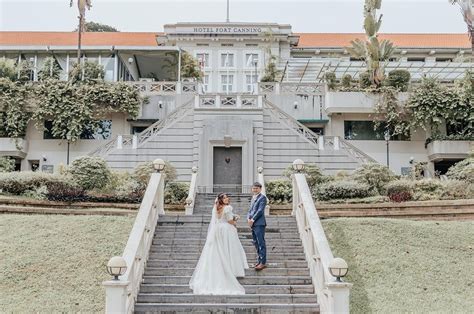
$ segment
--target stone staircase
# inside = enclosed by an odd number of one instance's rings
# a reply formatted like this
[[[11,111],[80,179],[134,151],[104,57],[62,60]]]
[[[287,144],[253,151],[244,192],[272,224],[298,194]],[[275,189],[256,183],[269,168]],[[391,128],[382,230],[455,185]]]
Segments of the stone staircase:
[[[194,216],[163,216],[159,219],[149,257],[135,307],[137,313],[154,312],[179,313],[184,312],[223,313],[319,313],[319,308],[296,225],[296,220],[290,216],[272,216],[267,219],[267,228],[266,233],[268,267],[259,273],[252,268],[246,271],[246,277],[239,280],[246,290],[246,295],[221,296],[193,295],[188,283],[196,265],[206,238],[208,225],[211,215],[212,204],[216,194],[197,194]],[[250,230],[247,226],[245,217],[250,201],[250,195],[233,193],[230,197],[234,212],[242,217],[238,225],[239,235],[247,255],[249,265],[256,261],[255,249],[252,243]]]

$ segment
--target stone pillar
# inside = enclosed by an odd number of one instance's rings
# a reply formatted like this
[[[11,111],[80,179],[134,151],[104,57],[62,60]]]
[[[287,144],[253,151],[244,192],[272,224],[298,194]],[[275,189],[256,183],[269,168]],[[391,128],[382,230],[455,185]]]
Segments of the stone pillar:
[[[350,312],[349,296],[352,285],[351,283],[341,282],[330,282],[325,284],[330,293],[331,297],[330,299],[331,313],[349,314]]]
[[[106,290],[106,304],[105,313],[110,314],[127,314],[126,302],[128,296],[127,289],[129,282],[127,281],[113,280],[109,280],[111,281],[106,281],[102,283]]]

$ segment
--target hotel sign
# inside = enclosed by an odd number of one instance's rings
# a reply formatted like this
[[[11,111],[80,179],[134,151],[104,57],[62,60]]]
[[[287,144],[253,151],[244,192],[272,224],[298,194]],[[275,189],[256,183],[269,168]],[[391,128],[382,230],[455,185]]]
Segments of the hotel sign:
[[[190,31],[191,33],[208,34],[258,34],[263,32],[261,27],[247,27],[225,26],[207,27],[203,27],[197,26],[199,27],[193,27]]]

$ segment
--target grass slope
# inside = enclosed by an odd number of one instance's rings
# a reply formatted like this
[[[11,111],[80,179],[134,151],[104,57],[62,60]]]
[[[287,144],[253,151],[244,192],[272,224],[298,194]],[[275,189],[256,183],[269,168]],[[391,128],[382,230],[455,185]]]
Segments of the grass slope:
[[[347,281],[354,283],[351,293],[351,313],[392,313],[408,312],[425,313],[429,312],[458,313],[474,313],[474,222],[470,221],[459,222],[451,221],[416,221],[389,219],[370,219],[348,218],[322,221],[335,256],[343,257],[348,263],[350,268]]]
[[[2,214],[0,218],[0,306],[1,312],[41,312],[45,313],[60,312],[103,312],[105,304],[105,291],[100,283],[109,278],[105,266],[111,256],[122,254],[135,217],[89,216],[42,215],[28,215]]]

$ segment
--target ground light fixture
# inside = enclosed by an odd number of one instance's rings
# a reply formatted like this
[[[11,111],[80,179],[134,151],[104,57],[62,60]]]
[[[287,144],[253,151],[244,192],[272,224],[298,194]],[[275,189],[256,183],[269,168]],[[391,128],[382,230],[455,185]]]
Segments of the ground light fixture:
[[[157,172],[159,173],[163,171],[165,167],[165,163],[164,160],[160,159],[155,159],[153,162],[153,166],[156,171]]]
[[[298,173],[299,173],[304,170],[305,166],[304,161],[300,159],[296,159],[293,163],[293,165],[292,165],[294,170]]]
[[[348,266],[345,260],[341,258],[334,258],[329,264],[328,268],[331,275],[335,277],[336,277],[336,282],[342,282],[341,277],[345,277],[347,275],[348,271]]]
[[[107,266],[107,272],[115,278],[112,280],[119,280],[119,278],[118,277],[122,275],[126,272],[127,268],[127,267],[125,259],[121,256],[114,256],[108,261]]]

